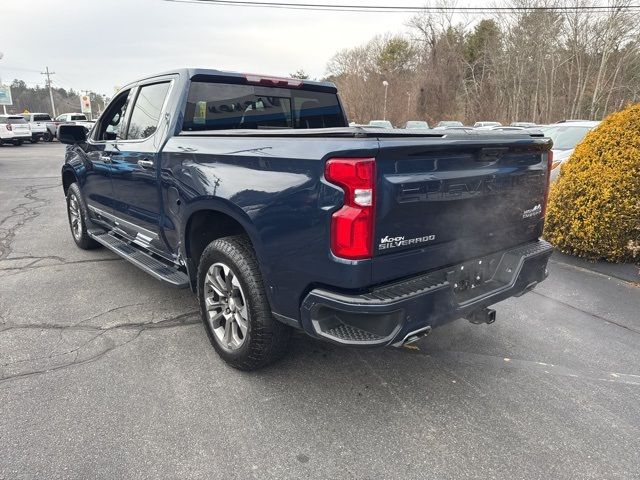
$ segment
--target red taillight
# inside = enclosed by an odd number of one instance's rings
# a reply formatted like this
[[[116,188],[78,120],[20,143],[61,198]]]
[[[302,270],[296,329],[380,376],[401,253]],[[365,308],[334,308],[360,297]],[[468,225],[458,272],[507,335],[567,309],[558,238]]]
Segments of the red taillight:
[[[8,131],[12,131],[12,125],[8,123],[6,124],[6,128]]]
[[[549,150],[547,153],[547,166],[546,183],[546,187],[543,206],[542,213],[542,218],[545,218],[548,199],[550,187],[550,178],[551,172],[553,165],[553,150]]]
[[[261,85],[272,86],[286,87],[297,88],[303,85],[303,81],[302,80],[279,77],[266,76],[253,74],[245,74],[245,78],[248,83]]]
[[[331,224],[331,250],[338,257],[349,259],[362,259],[372,257],[373,249],[373,241],[375,198],[375,158],[335,158],[327,161],[325,169],[325,178],[330,182],[344,189],[344,206],[333,214]]]

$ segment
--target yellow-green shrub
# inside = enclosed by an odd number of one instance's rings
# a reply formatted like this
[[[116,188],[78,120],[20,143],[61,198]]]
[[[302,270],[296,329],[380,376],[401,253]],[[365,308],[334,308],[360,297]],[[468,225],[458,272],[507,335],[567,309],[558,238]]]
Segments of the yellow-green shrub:
[[[550,193],[545,230],[545,237],[561,251],[594,260],[601,259],[617,262],[631,261],[640,258],[637,248],[640,244],[640,104],[636,104],[609,116],[578,145],[570,159],[561,166],[561,172]]]

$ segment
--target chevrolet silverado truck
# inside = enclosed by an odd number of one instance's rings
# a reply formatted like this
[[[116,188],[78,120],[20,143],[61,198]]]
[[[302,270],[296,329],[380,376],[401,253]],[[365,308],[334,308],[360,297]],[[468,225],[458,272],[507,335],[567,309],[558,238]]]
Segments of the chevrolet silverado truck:
[[[163,282],[192,290],[197,295],[204,327],[215,350],[232,367],[247,370],[259,368],[283,356],[293,328],[316,338],[348,346],[401,346],[425,336],[431,329],[461,317],[476,323],[492,323],[496,312],[488,307],[509,297],[522,295],[546,278],[551,246],[541,239],[549,181],[551,141],[541,133],[511,132],[381,129],[349,126],[334,84],[201,69],[182,69],[141,79],[121,89],[89,132],[79,125],[60,125],[59,140],[67,145],[62,180],[72,237],[82,250],[104,246]]]

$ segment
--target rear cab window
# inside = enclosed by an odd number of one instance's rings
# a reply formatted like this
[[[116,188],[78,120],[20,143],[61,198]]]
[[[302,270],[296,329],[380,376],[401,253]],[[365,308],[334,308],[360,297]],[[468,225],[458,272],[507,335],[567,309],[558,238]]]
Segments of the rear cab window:
[[[87,117],[84,115],[71,115],[71,120],[74,121],[87,121]]]
[[[14,116],[12,117],[8,117],[8,122],[6,123],[13,124],[26,124],[27,122],[24,117],[18,116]]]
[[[40,115],[33,115],[33,121],[37,122],[50,121],[51,121],[51,117],[49,115],[42,114]]]
[[[185,112],[183,131],[221,130],[232,129],[299,129],[345,127],[347,124],[336,93],[314,91],[301,88],[290,88],[213,82],[197,80],[191,82]]]

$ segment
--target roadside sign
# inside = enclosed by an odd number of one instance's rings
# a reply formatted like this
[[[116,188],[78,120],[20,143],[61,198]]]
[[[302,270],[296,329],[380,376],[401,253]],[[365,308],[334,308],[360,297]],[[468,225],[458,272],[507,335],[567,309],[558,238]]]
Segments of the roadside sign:
[[[80,95],[81,108],[81,112],[85,114],[91,114],[91,104],[90,99],[88,95]]]
[[[13,105],[12,100],[11,90],[9,86],[1,85],[0,86],[0,105]]]

